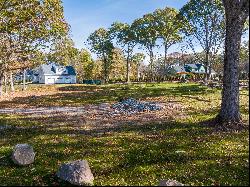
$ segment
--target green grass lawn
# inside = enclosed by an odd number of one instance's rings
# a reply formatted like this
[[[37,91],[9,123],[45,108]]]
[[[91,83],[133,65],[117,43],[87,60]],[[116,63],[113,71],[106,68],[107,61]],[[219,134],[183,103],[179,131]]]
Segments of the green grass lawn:
[[[79,106],[87,104],[97,104],[105,102],[115,102],[124,97],[133,97],[137,99],[156,100],[161,99],[166,101],[180,103],[186,107],[182,114],[187,117],[172,116],[171,120],[164,120],[160,122],[151,121],[144,124],[123,124],[118,128],[111,128],[104,132],[100,132],[90,129],[88,134],[82,133],[83,129],[75,128],[69,125],[50,128],[46,121],[29,121],[29,116],[9,115],[0,115],[0,125],[9,125],[23,128],[14,128],[0,132],[0,185],[69,185],[59,180],[55,174],[61,163],[79,159],[88,160],[95,179],[95,185],[158,185],[160,179],[175,179],[182,183],[190,185],[230,185],[245,186],[249,185],[249,131],[235,132],[216,132],[202,123],[217,116],[220,106],[221,90],[208,88],[197,84],[163,83],[151,83],[147,84],[114,85],[53,85],[49,86],[39,85],[31,85],[27,91],[27,97],[18,97],[8,101],[0,101],[0,107],[16,107],[73,106]],[[14,165],[10,158],[13,146],[18,143],[28,143],[32,145],[36,153],[35,162],[29,166],[21,167]],[[242,90],[240,96],[241,112],[244,122],[249,123],[249,90]],[[45,92],[54,91],[48,94],[32,97],[33,93]]]

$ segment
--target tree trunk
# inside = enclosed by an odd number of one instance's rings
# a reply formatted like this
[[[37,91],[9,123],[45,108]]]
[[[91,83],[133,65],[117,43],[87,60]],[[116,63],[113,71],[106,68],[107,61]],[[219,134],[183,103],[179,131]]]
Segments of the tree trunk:
[[[14,92],[15,90],[14,86],[14,82],[13,78],[12,71],[10,71],[10,82],[11,92]]]
[[[207,48],[205,58],[206,63],[205,66],[206,75],[205,78],[205,82],[207,82],[208,81],[210,76],[209,73],[210,66],[209,59],[209,51]]]
[[[107,83],[108,81],[108,64],[107,57],[106,59],[104,52],[103,55],[103,61],[104,65],[103,63],[104,70],[103,74],[104,72],[104,83]]]
[[[164,67],[163,80],[164,82],[166,79],[166,75],[167,61],[167,53],[168,47],[165,43],[164,50]]]
[[[151,46],[149,47],[150,61],[150,76],[151,82],[153,79],[153,64],[154,60],[153,47]]]
[[[208,37],[209,33],[208,26],[208,19],[206,16],[205,23],[205,53],[206,51],[205,56],[205,71],[204,82],[207,82],[208,80],[208,69],[209,63],[208,65],[209,61],[209,44]]]
[[[152,71],[153,67],[153,52],[154,51],[150,50],[150,68]]]
[[[126,66],[127,70],[126,75],[126,80],[128,84],[130,81],[130,60],[129,62],[130,58],[130,55],[128,51],[127,57],[126,61],[127,59],[127,68]]]
[[[247,7],[241,7],[244,3],[243,0],[240,3],[239,1],[223,0],[226,14],[226,36],[225,45],[224,68],[223,83],[222,98],[221,109],[218,117],[221,121],[229,123],[234,122],[240,122],[241,118],[239,108],[239,85],[238,70],[239,56],[242,32],[246,18],[248,17],[249,11],[249,0],[246,0],[245,3],[248,4]],[[248,8],[248,11],[244,10],[244,8]]]
[[[7,73],[5,71],[4,76],[4,80],[5,94],[9,93],[8,92],[7,81]]]
[[[166,44],[165,43],[164,50],[164,71],[165,71],[167,64],[167,52],[168,48]]]
[[[24,68],[23,73],[23,90],[26,90],[26,70]]]
[[[3,94],[3,74],[0,73],[0,96],[4,95]]]
[[[209,67],[208,76],[208,80],[211,80],[212,78],[212,74],[211,76],[212,69],[210,61],[209,63]]]
[[[137,82],[140,82],[139,77],[140,76],[139,71],[139,62],[137,65]]]

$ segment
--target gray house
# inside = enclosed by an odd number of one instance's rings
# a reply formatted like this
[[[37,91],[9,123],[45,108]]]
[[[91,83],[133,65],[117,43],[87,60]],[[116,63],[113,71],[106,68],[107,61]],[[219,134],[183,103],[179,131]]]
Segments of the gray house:
[[[206,73],[205,68],[206,67],[202,64],[187,64],[183,66],[179,66],[179,64],[175,65],[177,66],[171,66],[168,71],[171,74],[191,74],[189,73],[198,74],[204,74]],[[214,77],[217,73],[211,68],[211,76]]]
[[[75,84],[76,82],[76,73],[73,67],[71,66],[62,66],[55,63],[47,63],[49,64],[44,64],[37,68],[36,67],[36,72],[37,73],[33,74],[33,82],[35,82],[45,84]]]

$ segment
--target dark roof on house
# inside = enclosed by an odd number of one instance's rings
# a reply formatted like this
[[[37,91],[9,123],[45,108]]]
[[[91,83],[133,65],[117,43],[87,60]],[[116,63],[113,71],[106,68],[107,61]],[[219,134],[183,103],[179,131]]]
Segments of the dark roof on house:
[[[170,68],[169,67],[169,72],[175,73],[182,73],[186,72],[185,68],[182,66],[174,66]],[[173,71],[174,71],[175,72],[173,72]]]
[[[61,66],[57,64],[53,63],[48,63],[50,64],[45,64],[41,65],[42,72],[45,74],[52,75],[76,75],[75,69],[71,66]],[[59,67],[64,68],[66,68],[64,69],[68,71],[64,72],[60,73],[56,72],[56,68],[61,68]]]
[[[204,68],[204,65],[202,64],[195,64],[199,70],[203,65]]]
[[[198,68],[197,64],[186,64],[185,66],[191,67],[193,69],[197,69]]]
[[[205,68],[206,67],[202,64],[199,63],[195,64],[187,64],[184,66],[187,72],[189,72],[201,74],[205,74],[205,70],[204,72]],[[203,66],[204,69],[203,70],[201,69]]]
[[[67,71],[68,69],[68,74],[71,75],[76,75],[75,68],[74,70],[73,66],[66,66]]]

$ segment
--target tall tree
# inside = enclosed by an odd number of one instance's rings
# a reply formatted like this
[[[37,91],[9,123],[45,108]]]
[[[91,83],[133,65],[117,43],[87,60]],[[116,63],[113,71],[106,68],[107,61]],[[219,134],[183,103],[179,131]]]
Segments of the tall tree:
[[[125,74],[126,70],[125,63],[125,57],[123,51],[119,48],[114,48],[112,52],[112,59],[110,75],[110,79],[112,79],[116,81],[124,81],[125,79]]]
[[[222,94],[222,98],[221,109],[217,119],[228,124],[232,123],[233,124],[240,122],[241,118],[239,108],[239,80],[238,75],[239,77],[238,67],[240,51],[241,38],[244,27],[245,22],[249,15],[249,0],[222,0],[225,8],[226,20],[226,36],[225,45],[224,66],[223,87]]]
[[[136,37],[136,41],[144,47],[145,47],[146,51],[150,58],[150,61],[149,66],[151,70],[153,70],[154,56],[154,52],[153,50],[156,45],[156,42],[159,35],[157,28],[157,26],[153,14],[146,14],[141,18],[137,19],[132,23],[132,27],[135,32]]]
[[[113,35],[116,39],[119,46],[121,46],[121,47],[126,55],[126,70],[127,68],[126,74],[126,78],[127,82],[130,82],[130,63],[133,52],[133,50],[137,43],[136,40],[135,33],[132,26],[126,23],[124,23],[116,22],[112,24],[110,30]]]
[[[167,62],[167,52],[170,47],[174,44],[181,41],[182,40],[182,36],[180,31],[184,29],[184,24],[183,20],[179,19],[178,15],[178,11],[176,9],[168,7],[167,7],[163,9],[157,9],[157,10],[153,12],[153,14],[156,24],[156,28],[158,31],[158,38],[162,39],[163,40],[164,52],[164,68],[166,68]]]
[[[103,62],[103,66],[104,82],[107,83],[109,79],[109,75],[112,61],[112,51],[114,48],[113,44],[111,40],[111,36],[109,31],[103,28],[100,28],[92,33],[88,38],[87,41],[88,43],[91,47],[91,51],[96,53],[102,60]]]
[[[62,65],[73,65],[73,66],[77,63],[79,54],[80,53],[78,49],[76,48],[74,43],[72,39],[67,36],[55,40],[48,55],[48,60],[56,62]]]
[[[205,78],[206,81],[210,77],[211,71],[211,67],[209,57],[211,53],[216,54],[219,50],[220,47],[224,44],[225,34],[225,26],[224,9],[221,0],[191,0],[181,8],[179,16],[186,19],[191,27],[191,36],[190,34],[190,30],[184,30],[184,33],[189,36],[188,39],[191,49],[195,52],[195,44],[198,44],[204,50],[206,55],[205,60],[205,67],[207,76]]]
[[[78,79],[78,82],[83,82],[84,79],[92,79],[93,77],[92,72],[93,74],[94,62],[90,53],[85,49],[79,50],[76,48],[74,43],[72,39],[67,36],[68,37],[61,38],[55,41],[53,47],[50,52],[49,57],[49,61],[54,61],[60,64],[65,65],[70,65],[74,67],[76,71]]]
[[[138,83],[140,79],[140,68],[143,61],[144,59],[145,61],[145,55],[142,53],[137,53],[132,56],[132,60],[133,64],[136,66],[136,76]]]
[[[93,74],[92,75],[94,79],[102,79],[103,77],[102,72],[103,72],[102,68],[103,70],[103,63],[101,59],[98,59],[94,61]]]
[[[76,64],[75,63],[75,68],[77,72],[78,76],[78,80],[82,82],[85,79],[93,79],[94,77],[93,73],[95,66],[95,64],[91,56],[90,51],[89,53],[86,49],[82,49],[79,54],[78,60]]]

